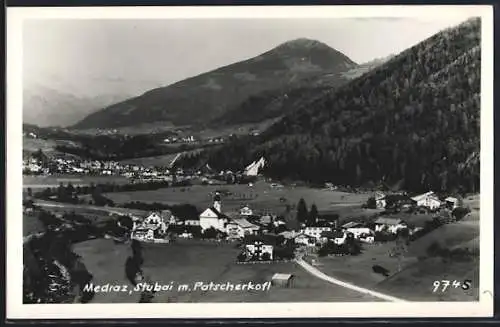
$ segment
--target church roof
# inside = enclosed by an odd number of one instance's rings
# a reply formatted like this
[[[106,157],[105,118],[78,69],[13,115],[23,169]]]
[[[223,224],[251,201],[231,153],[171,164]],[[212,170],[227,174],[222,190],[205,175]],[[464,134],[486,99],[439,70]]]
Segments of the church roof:
[[[224,214],[220,212],[215,208],[213,206],[208,208],[203,212],[207,212],[205,211],[209,210],[219,218],[226,218],[228,217]],[[202,214],[203,216],[203,213]]]

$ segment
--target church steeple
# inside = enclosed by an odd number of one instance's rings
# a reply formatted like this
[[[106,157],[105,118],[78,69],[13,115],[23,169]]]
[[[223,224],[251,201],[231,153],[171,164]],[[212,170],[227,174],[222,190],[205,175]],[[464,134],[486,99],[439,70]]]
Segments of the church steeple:
[[[221,210],[221,197],[219,193],[220,192],[216,192],[213,201],[214,201],[213,205],[214,209],[216,209],[219,213],[223,212]]]

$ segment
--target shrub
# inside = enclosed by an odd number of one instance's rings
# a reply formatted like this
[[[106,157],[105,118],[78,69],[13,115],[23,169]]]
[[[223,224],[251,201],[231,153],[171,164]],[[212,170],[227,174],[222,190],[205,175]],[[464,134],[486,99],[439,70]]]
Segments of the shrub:
[[[374,197],[370,197],[367,202],[366,204],[367,208],[372,209],[376,209],[376,201]]]
[[[244,253],[246,252],[241,252],[237,257],[238,262],[242,262],[246,261],[247,257],[248,256]]]
[[[271,259],[271,258],[270,254],[266,252],[267,253],[263,253],[261,257],[263,261],[270,261]]]

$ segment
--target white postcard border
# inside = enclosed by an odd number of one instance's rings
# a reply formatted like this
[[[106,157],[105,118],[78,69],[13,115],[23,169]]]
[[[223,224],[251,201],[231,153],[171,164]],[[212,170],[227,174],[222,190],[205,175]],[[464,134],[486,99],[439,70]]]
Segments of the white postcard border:
[[[6,225],[7,249],[6,253],[7,319],[18,319],[157,318],[283,318],[291,317],[306,318],[332,317],[336,318],[441,317],[485,317],[493,315],[493,294],[494,290],[493,265],[494,259],[493,250],[494,230],[493,225],[494,209],[493,184],[493,142],[494,138],[493,115],[493,7],[488,5],[458,6],[312,6],[220,7],[149,7],[7,8],[7,145],[7,214]],[[462,15],[465,13],[482,17],[481,78],[481,146],[480,244],[480,302],[423,302],[389,303],[372,302],[356,303],[347,302],[317,303],[225,303],[111,304],[42,304],[22,305],[22,221],[21,216],[22,198],[22,24],[25,19],[86,19],[107,18],[111,19],[214,18],[279,18],[416,17],[428,19],[439,18],[443,15]]]

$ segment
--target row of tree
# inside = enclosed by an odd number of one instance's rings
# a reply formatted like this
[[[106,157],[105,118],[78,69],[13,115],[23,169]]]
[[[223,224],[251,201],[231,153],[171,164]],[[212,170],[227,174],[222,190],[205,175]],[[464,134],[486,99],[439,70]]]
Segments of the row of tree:
[[[317,206],[313,203],[311,206],[310,210],[307,209],[307,205],[304,199],[302,198],[298,201],[297,208],[297,221],[302,224],[304,224],[307,226],[315,226],[318,220],[319,214]]]
[[[169,187],[170,183],[166,181],[149,181],[147,182],[139,182],[123,184],[111,183],[101,183],[99,184],[91,183],[87,186],[81,186],[79,185],[75,186],[71,183],[66,184],[60,183],[58,187],[46,188],[41,191],[35,192],[30,188],[27,189],[27,195],[45,199],[55,196],[62,201],[65,202],[65,200],[70,201],[76,196],[81,195],[92,194],[96,192],[102,193],[121,192],[130,192],[137,191],[154,190]]]

